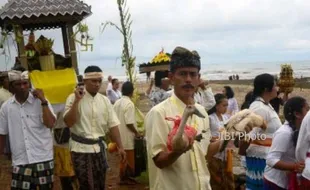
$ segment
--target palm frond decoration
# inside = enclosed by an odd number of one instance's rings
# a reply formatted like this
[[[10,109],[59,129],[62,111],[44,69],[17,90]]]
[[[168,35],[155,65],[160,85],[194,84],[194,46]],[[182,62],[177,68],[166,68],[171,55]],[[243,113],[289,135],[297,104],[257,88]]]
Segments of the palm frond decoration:
[[[121,56],[122,64],[126,69],[126,74],[130,82],[131,82],[136,86],[137,79],[135,69],[135,65],[136,57],[133,56],[132,32],[131,28],[133,21],[130,14],[129,9],[127,6],[127,0],[117,0],[117,3],[120,16],[120,26],[110,21],[106,21],[105,23],[102,23],[102,27],[101,32],[103,33],[107,27],[107,26],[111,26],[118,30],[121,34],[123,38],[123,46]],[[136,103],[139,97],[138,96],[137,90],[136,89],[134,95],[133,100],[136,105]]]

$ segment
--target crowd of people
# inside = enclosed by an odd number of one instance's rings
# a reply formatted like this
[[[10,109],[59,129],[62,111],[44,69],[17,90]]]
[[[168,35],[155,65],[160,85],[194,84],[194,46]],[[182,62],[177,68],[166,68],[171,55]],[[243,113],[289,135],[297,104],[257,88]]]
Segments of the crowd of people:
[[[208,152],[215,147],[213,143],[220,141],[220,131],[229,120],[231,116],[239,112],[239,106],[234,96],[234,92],[230,86],[224,86],[222,93],[213,95],[211,88],[199,78],[200,66],[195,59],[199,59],[194,53],[192,59],[188,58],[189,51],[182,51],[185,55],[179,55],[177,48],[172,55],[169,78],[174,90],[156,85],[161,90],[154,90],[149,96],[154,106],[147,115],[145,122],[148,151],[148,158],[150,177],[150,189],[239,189],[242,187],[236,187],[232,167],[232,149],[235,147],[240,148],[238,152],[242,158],[240,163],[246,170],[246,183],[244,188],[254,190],[264,189],[268,190],[287,189],[309,189],[309,173],[306,161],[309,155],[308,126],[309,121],[307,113],[309,109],[307,101],[301,97],[290,97],[287,92],[282,96],[278,90],[274,76],[267,74],[262,74],[255,77],[252,90],[246,95],[245,100],[241,106],[241,110],[248,109],[264,118],[268,128],[264,131],[256,128],[249,133],[253,135],[264,135],[266,139],[253,140],[249,142],[242,140],[229,143],[225,151],[220,152],[216,151]],[[210,132],[207,142],[194,143],[183,151],[175,153],[167,151],[165,138],[169,133],[170,124],[163,119],[170,115],[181,114],[185,106],[193,98],[197,104],[203,106],[209,117],[208,127]],[[280,106],[284,106],[283,113],[285,122],[281,121],[279,117]],[[208,102],[210,106],[206,106],[203,102]],[[203,122],[197,125],[203,127]],[[208,164],[202,165],[203,160]],[[303,134],[298,137],[299,131]],[[197,123],[200,118],[195,118]],[[203,96],[201,92],[205,92]],[[195,98],[200,95],[200,98]]]
[[[8,159],[6,155],[10,155],[13,164],[11,189],[53,189],[54,175],[60,177],[62,189],[100,190],[105,188],[106,174],[109,167],[106,142],[111,141],[115,143],[120,157],[119,170],[120,185],[131,185],[139,183],[135,180],[136,139],[146,142],[149,189],[160,190],[178,189],[183,190],[200,189],[229,190],[242,188],[236,186],[232,166],[232,152],[236,147],[242,159],[242,165],[246,171],[245,188],[251,190],[310,189],[310,134],[309,129],[310,118],[308,101],[301,97],[290,97],[286,92],[281,98],[273,75],[262,74],[255,77],[252,90],[246,95],[244,103],[239,107],[232,88],[224,85],[222,92],[214,95],[209,84],[200,77],[201,62],[199,54],[195,51],[190,51],[182,47],[176,47],[171,56],[169,72],[157,71],[154,79],[149,79],[150,85],[145,93],[150,100],[152,107],[144,118],[145,133],[140,133],[137,127],[136,108],[131,98],[134,92],[134,84],[127,81],[120,85],[120,80],[109,76],[105,95],[99,93],[103,79],[102,70],[97,66],[89,66],[85,69],[83,79],[72,94],[67,97],[66,103],[59,105],[52,105],[45,96],[43,90],[33,88],[29,79],[28,72],[20,67],[14,68],[10,71],[1,74],[0,105],[0,159]],[[263,118],[267,129],[249,128],[250,141],[240,138],[229,141],[227,147],[221,135],[230,119],[244,109],[247,109]],[[167,139],[176,122],[171,117],[182,116],[184,110],[193,106],[197,113],[190,116],[187,122],[187,127],[193,128],[202,138],[198,140],[189,140],[183,147],[171,150],[167,146]],[[280,120],[279,112],[281,104],[283,107],[284,122]],[[263,139],[254,138],[259,135],[267,137]]]
[[[120,182],[124,184],[135,183],[135,180],[130,177],[134,175],[134,167],[133,148],[134,138],[140,136],[137,129],[134,112],[134,105],[131,99],[134,89],[133,84],[129,82],[123,83],[120,94],[118,79],[111,79],[112,85],[109,93],[109,98],[99,93],[103,78],[102,70],[96,66],[89,66],[85,70],[82,84],[78,85],[74,93],[69,96],[65,104],[51,105],[41,89],[34,89],[29,80],[28,72],[20,67],[1,74],[2,87],[0,93],[1,106],[0,115],[0,145],[1,159],[7,159],[7,154],[12,156],[12,189],[53,189],[54,174],[60,177],[62,189],[105,189],[105,180],[106,172],[109,167],[106,152],[106,142],[107,138],[116,143],[118,152],[121,158],[120,169]]]

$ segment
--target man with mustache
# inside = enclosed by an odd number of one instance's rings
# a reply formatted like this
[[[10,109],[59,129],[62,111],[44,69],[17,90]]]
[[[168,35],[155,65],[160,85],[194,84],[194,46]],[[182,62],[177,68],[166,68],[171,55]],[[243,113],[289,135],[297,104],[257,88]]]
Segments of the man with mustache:
[[[207,190],[211,189],[209,182],[210,177],[206,162],[205,156],[211,157],[220,150],[221,144],[221,140],[210,144],[210,133],[208,116],[203,106],[194,103],[194,96],[195,90],[200,83],[200,58],[197,52],[193,52],[181,47],[176,47],[171,56],[170,70],[169,75],[170,80],[174,86],[174,90],[169,98],[152,108],[147,115],[145,119],[145,124],[148,154],[149,177],[151,190],[168,189],[186,190],[191,189]],[[204,130],[203,138],[200,142],[196,141],[192,143],[181,151],[167,150],[167,138],[169,133],[174,125],[173,121],[168,121],[164,119],[167,117],[174,117],[177,115],[181,116],[186,106],[193,105],[206,117],[201,118],[194,115],[188,119],[187,124],[195,128],[200,135]]]

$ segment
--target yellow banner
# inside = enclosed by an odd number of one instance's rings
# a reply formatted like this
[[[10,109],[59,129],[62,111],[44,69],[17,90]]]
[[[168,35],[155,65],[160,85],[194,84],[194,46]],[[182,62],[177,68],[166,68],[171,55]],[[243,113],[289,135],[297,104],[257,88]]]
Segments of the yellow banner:
[[[58,104],[65,103],[67,98],[74,90],[77,84],[77,77],[74,69],[69,68],[67,69],[62,70],[40,71],[32,71],[30,74],[30,78],[31,82],[34,87],[34,88],[41,89],[44,91],[45,97],[49,100],[51,104]]]

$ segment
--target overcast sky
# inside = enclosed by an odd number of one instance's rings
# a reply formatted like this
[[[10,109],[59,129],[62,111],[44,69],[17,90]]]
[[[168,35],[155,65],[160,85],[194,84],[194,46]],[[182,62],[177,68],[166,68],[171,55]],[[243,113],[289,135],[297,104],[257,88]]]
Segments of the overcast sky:
[[[229,63],[248,62],[253,63],[263,61],[279,61],[310,60],[310,0],[190,0],[127,0],[133,20],[132,30],[133,34],[134,54],[137,58],[138,63],[148,61],[163,48],[169,53],[178,45],[197,50],[201,55],[203,63],[207,64],[218,63]],[[93,14],[84,21],[90,26],[90,34],[94,39],[94,52],[79,52],[79,63],[82,69],[91,64],[97,64],[103,67],[114,67],[116,63],[115,59],[121,55],[122,37],[114,28],[110,28],[102,34],[98,31],[102,22],[109,21],[119,23],[119,13],[117,7],[116,0],[84,0],[91,5]],[[63,53],[61,34],[60,30],[44,32],[47,37],[55,38],[55,46],[54,50],[58,53]],[[2,6],[6,1],[0,0]],[[40,37],[38,32],[35,37]]]

